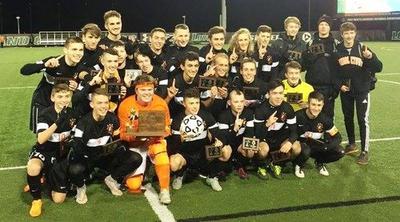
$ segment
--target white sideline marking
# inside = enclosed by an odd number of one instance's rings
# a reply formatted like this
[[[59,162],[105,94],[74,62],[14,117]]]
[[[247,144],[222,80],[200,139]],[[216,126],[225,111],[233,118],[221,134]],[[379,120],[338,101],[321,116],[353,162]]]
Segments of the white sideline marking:
[[[400,140],[400,137],[392,137],[388,138],[384,138],[374,139],[370,139],[370,142],[374,142],[385,141],[389,141]],[[342,144],[348,143],[348,141],[342,141]],[[362,141],[360,140],[356,140],[357,143],[358,141],[358,143]]]
[[[144,193],[145,196],[153,210],[161,221],[164,222],[174,222],[176,221],[172,213],[166,206],[161,204],[159,201],[158,195],[157,193],[150,183],[149,183],[145,185],[146,190]]]
[[[398,75],[400,75],[400,73],[394,73],[396,72],[392,73],[376,73],[377,77],[382,76]]]
[[[17,166],[15,167],[2,167],[1,166],[0,171],[13,170],[20,169],[24,169],[27,167],[25,166]]]
[[[379,79],[378,82],[380,81],[381,82],[392,83],[393,84],[400,85],[400,82],[398,82],[387,80],[383,80]]]
[[[0,87],[0,90],[7,90],[22,89],[32,89],[37,87],[34,86],[15,86],[11,87]]]

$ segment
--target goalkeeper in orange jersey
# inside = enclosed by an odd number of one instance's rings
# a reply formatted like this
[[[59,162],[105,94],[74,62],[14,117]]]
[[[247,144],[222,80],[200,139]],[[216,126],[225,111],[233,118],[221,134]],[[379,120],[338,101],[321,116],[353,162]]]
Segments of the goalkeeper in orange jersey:
[[[127,142],[131,150],[141,154],[144,160],[141,166],[126,178],[126,185],[130,192],[139,192],[143,179],[143,175],[145,170],[146,156],[150,157],[155,166],[155,170],[159,181],[160,189],[159,199],[162,204],[167,204],[171,203],[170,193],[169,192],[170,174],[169,159],[167,153],[167,144],[164,138],[170,134],[170,118],[168,106],[162,98],[154,94],[156,85],[156,81],[151,75],[139,75],[135,81],[135,94],[126,98],[120,105],[118,112],[118,116],[120,123],[120,139]],[[136,136],[130,132],[130,128],[137,130],[137,126],[141,122],[137,123],[137,117],[144,111],[161,111],[164,113],[165,123],[165,134],[162,136],[152,136],[140,137]]]

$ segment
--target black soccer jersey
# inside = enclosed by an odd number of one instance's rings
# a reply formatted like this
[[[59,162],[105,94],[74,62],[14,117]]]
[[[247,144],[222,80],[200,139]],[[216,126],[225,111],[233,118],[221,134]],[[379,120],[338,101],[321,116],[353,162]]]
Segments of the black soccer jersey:
[[[99,48],[94,49],[96,50],[89,50],[86,48],[84,48],[84,54],[81,60],[82,68],[83,69],[78,71],[85,71],[89,73],[89,75],[92,70],[98,70],[102,69],[102,66],[100,62],[100,57],[102,53],[102,50]]]
[[[255,47],[255,52],[252,57],[256,60],[257,64],[257,78],[267,83],[271,80],[274,79],[278,78],[278,68],[279,62],[277,53],[269,46],[267,47],[267,51],[264,56],[261,59],[259,56],[258,50],[259,51],[257,44]]]
[[[141,43],[139,46],[139,50],[143,53],[150,56],[151,64],[154,66],[156,66],[164,69],[164,66],[166,66],[166,59],[165,46],[163,49],[160,54],[157,54],[153,51],[152,51],[148,43]]]
[[[256,108],[254,118],[255,134],[257,138],[262,139],[288,138],[291,143],[295,142],[297,138],[297,134],[296,117],[293,109],[290,104],[284,101],[278,106],[274,106],[270,104],[268,100]],[[266,125],[267,120],[275,111],[277,112],[274,116],[278,118],[275,123],[267,128]]]
[[[174,117],[172,121],[171,128],[172,135],[173,145],[179,151],[183,143],[186,149],[197,149],[199,146],[192,146],[189,144],[198,144],[199,141],[208,140],[207,135],[209,131],[213,137],[221,138],[218,132],[218,125],[216,121],[213,116],[209,113],[200,109],[197,115],[187,115],[183,112]],[[180,138],[182,132],[188,136],[183,142]],[[195,151],[191,150],[187,152]]]
[[[199,51],[200,50],[196,47],[188,44],[184,47],[179,47],[174,44],[172,45],[167,47],[165,56],[167,65],[166,70],[171,73],[174,73],[179,69],[180,65],[183,61],[183,59],[186,53],[190,51],[198,53]]]
[[[121,36],[121,37],[119,40],[123,42],[125,45],[125,49],[128,55],[133,55],[136,49],[137,49],[137,45],[136,42],[133,42],[126,37],[125,36]],[[107,48],[111,46],[115,41],[114,41],[110,39],[106,36],[99,41],[98,46],[103,46],[107,47]]]
[[[236,118],[231,109],[228,109],[219,114],[218,123],[219,129],[221,133],[222,142],[225,144],[234,145],[236,146],[242,143],[243,137],[254,137],[254,118],[253,113],[251,109],[245,108],[239,116],[240,119],[244,120],[242,124],[236,132],[234,129]]]
[[[46,107],[50,106],[52,103],[50,99],[51,91],[56,79],[54,78],[59,77],[76,78],[78,74],[78,70],[81,70],[81,64],[74,66],[70,66],[66,64],[65,59],[65,55],[59,59],[59,66],[54,68],[46,68],[45,64],[48,60],[52,58],[57,58],[55,57],[50,57],[37,62],[31,64],[27,64],[22,67],[20,71],[22,75],[33,75],[31,74],[42,72],[43,76],[33,94],[32,100],[32,104],[39,104]]]
[[[48,152],[57,151],[62,148],[62,142],[66,140],[70,137],[71,131],[76,124],[77,120],[77,116],[71,108],[67,108],[66,114],[67,116],[66,120],[58,125],[56,130],[46,142],[42,144],[37,143],[37,148],[44,151]],[[48,129],[51,125],[55,123],[59,116],[54,107],[55,106],[50,106],[42,111],[38,116],[37,133],[43,132]]]
[[[316,118],[312,119],[307,116],[306,111],[308,109],[301,109],[295,113],[298,129],[297,127],[299,138],[302,139],[306,138],[306,132],[310,133],[311,138],[316,140],[320,140],[324,138],[324,134],[334,129],[334,125],[331,119],[327,117],[324,113],[320,113]]]
[[[242,90],[244,94],[246,99],[250,105],[250,107],[255,107],[257,106],[265,100],[265,96],[267,92],[267,85],[264,81],[260,80],[256,77],[253,82],[249,83],[246,83],[241,75],[236,78],[232,80],[230,86],[229,84],[230,90],[228,91],[232,91],[233,89],[237,89]]]
[[[89,159],[94,159],[100,155],[102,146],[106,144],[112,140],[113,132],[119,128],[119,123],[117,118],[115,114],[110,112],[107,113],[104,119],[100,121],[96,121],[93,116],[92,112],[86,115],[81,119],[78,122],[76,127],[74,136],[75,140],[74,149],[79,156],[79,154],[88,155]]]
[[[207,66],[211,63],[206,63],[206,57],[209,52],[210,52],[210,48],[213,47],[209,44],[204,46],[199,50],[199,63],[200,61],[199,73],[203,74],[207,69]],[[223,49],[219,50],[213,49],[213,54],[215,55],[219,53],[222,53],[227,54],[227,52],[226,50],[222,48]]]

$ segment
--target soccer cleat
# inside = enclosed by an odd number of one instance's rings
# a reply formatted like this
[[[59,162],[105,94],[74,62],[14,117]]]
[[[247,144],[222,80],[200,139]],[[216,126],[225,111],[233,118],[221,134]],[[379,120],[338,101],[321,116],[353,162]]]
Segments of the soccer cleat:
[[[268,170],[264,167],[258,167],[257,174],[257,175],[260,179],[267,180],[269,177],[267,171]]]
[[[327,176],[329,176],[329,173],[325,165],[325,164],[320,163],[316,163],[317,170],[318,170],[320,175]]]
[[[159,199],[161,204],[170,204],[171,202],[170,193],[168,189],[164,189],[160,191],[159,195]]]
[[[211,178],[208,177],[206,180],[206,183],[211,186],[214,191],[222,191],[222,187],[220,185],[218,181],[218,178],[217,177]]]
[[[305,176],[304,172],[300,166],[296,165],[295,168],[295,176],[299,178],[305,178]]]
[[[241,167],[236,170],[236,174],[238,175],[240,179],[249,179],[249,176],[245,169],[242,167]]]
[[[79,204],[83,204],[87,203],[88,199],[86,193],[86,185],[81,186],[83,187],[77,187],[76,202]]]
[[[278,165],[273,165],[275,164],[271,163],[270,162],[269,167],[273,175],[276,179],[283,179],[281,172],[282,171],[282,167]]]
[[[369,158],[368,156],[368,152],[364,151],[362,151],[359,156],[357,162],[358,164],[363,165],[367,165],[368,163]]]
[[[110,190],[113,195],[116,196],[122,196],[123,194],[123,192],[119,189],[119,185],[117,181],[112,178],[111,175],[108,175],[104,180],[105,183]]]
[[[32,205],[30,210],[29,213],[31,217],[37,217],[41,215],[42,206],[42,202],[41,199],[37,199],[39,200],[34,200],[32,201]]]
[[[183,177],[181,176],[179,177],[175,177],[172,183],[172,187],[174,190],[178,190],[182,188]]]
[[[356,144],[348,144],[347,146],[346,144],[345,150],[345,154],[352,154],[358,152],[358,150],[356,146]]]

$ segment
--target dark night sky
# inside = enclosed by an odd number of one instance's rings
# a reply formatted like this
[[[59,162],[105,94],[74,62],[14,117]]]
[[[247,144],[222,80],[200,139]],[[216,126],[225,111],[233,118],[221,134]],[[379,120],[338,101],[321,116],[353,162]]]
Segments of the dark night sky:
[[[163,27],[168,31],[172,31],[175,24],[182,22],[182,15],[186,15],[186,21],[193,32],[206,32],[211,26],[219,24],[219,14],[221,10],[220,0],[0,0],[0,33],[17,33],[16,15],[21,16],[21,32],[26,33],[50,30],[79,30],[85,23],[92,22],[96,23],[103,29],[103,13],[110,9],[115,9],[123,15],[123,32],[146,32],[157,26]],[[303,30],[307,30],[308,4],[309,0],[227,0],[228,31],[234,31],[241,27],[246,27],[253,31],[261,24],[270,25],[274,31],[282,31],[284,18],[291,15],[300,17],[303,24]],[[324,13],[334,15],[336,8],[336,0],[311,0],[311,26],[314,30],[318,17]]]

